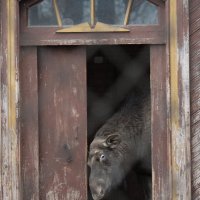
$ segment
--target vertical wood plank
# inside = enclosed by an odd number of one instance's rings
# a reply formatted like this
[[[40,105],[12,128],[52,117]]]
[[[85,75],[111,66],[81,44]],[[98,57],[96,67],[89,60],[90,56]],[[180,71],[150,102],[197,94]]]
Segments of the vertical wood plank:
[[[86,52],[84,47],[49,47],[45,48],[41,48],[38,55],[39,77],[39,118],[40,140],[40,198],[45,199],[60,200],[64,199],[71,200],[83,200],[87,199],[87,176],[86,172],[87,162],[86,158],[87,154],[87,134],[86,97]]]
[[[200,196],[200,63],[200,56],[199,58],[200,52],[200,45],[199,41],[200,31],[200,6],[199,1],[195,0],[191,0],[190,3],[190,83],[191,111],[191,144],[192,166],[192,199],[194,200],[198,200]]]
[[[152,124],[151,128],[152,138],[152,162],[153,194],[153,200],[167,200],[171,199],[171,160],[170,147],[171,149],[170,142],[170,128],[169,130],[170,122],[170,118],[169,113],[170,115],[169,92],[169,69],[167,65],[166,54],[166,45],[152,45],[150,49],[151,71],[151,104],[152,112],[151,118]]]
[[[37,62],[37,47],[26,47],[21,48],[20,55],[20,97],[21,122],[20,120],[21,126],[21,149],[22,183],[22,187],[23,199],[35,200],[39,200],[39,149],[38,126],[38,85]]]
[[[2,127],[3,123],[2,125],[2,93],[1,95],[2,91],[2,78],[1,78],[3,74],[3,65],[2,67],[3,63],[3,46],[2,42],[1,42],[0,49],[0,109],[1,107],[0,116],[0,128],[1,126]],[[2,128],[1,128],[0,129],[0,165],[2,165]],[[3,40],[2,24],[3,23],[2,20],[2,12],[0,12],[0,41],[2,41],[3,41],[2,38]],[[2,185],[2,167],[0,167],[0,185]],[[2,187],[0,187],[0,199],[4,198],[2,196]],[[0,11],[2,11],[2,1],[0,1]]]
[[[168,2],[170,11],[169,18],[169,24],[170,30],[169,34],[170,50],[170,59],[171,95],[171,126],[172,132],[171,136],[172,146],[172,179],[173,199],[176,200],[182,199],[183,200],[191,200],[191,164],[190,141],[190,111],[189,88],[189,24],[188,20],[189,16],[188,0],[170,0]]]
[[[6,1],[1,1],[1,31],[1,43],[2,51],[0,64],[1,74],[1,156],[1,196],[3,200],[7,200],[14,199],[19,200],[21,199],[20,194],[20,136],[18,128],[18,106],[19,94],[18,71],[18,60],[19,56],[18,45],[18,2],[14,0],[8,0]]]

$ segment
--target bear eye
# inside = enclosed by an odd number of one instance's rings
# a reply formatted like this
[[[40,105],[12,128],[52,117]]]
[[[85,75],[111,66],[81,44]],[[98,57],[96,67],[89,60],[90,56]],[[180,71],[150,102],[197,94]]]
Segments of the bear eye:
[[[104,161],[105,159],[105,155],[103,154],[101,154],[100,158],[100,162]]]

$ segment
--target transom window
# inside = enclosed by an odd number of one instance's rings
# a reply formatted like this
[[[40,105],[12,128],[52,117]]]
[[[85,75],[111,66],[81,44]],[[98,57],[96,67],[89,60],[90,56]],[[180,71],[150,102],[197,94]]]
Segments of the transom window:
[[[31,6],[28,11],[28,26],[54,26],[67,27],[76,25],[84,23],[88,23],[91,27],[96,25],[98,22],[109,25],[132,25],[136,24],[139,25],[158,24],[158,11],[157,6],[151,3],[147,0],[83,0],[79,1],[75,0],[44,0],[40,2]]]

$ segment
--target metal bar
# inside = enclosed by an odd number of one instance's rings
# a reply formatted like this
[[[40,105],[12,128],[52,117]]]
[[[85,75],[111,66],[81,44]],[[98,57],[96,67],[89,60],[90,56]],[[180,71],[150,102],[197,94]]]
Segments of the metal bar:
[[[58,25],[61,27],[62,26],[62,22],[60,14],[58,7],[57,0],[53,0],[53,4],[56,16]]]
[[[124,25],[127,25],[129,21],[130,13],[133,2],[133,0],[129,0],[128,3],[126,12],[124,20]]]
[[[91,0],[90,2],[91,16],[91,27],[94,27],[95,25],[95,0]]]

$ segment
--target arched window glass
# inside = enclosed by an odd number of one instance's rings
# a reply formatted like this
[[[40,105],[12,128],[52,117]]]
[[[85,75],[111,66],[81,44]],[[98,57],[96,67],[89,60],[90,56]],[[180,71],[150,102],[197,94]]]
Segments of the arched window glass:
[[[122,25],[123,23],[123,22],[125,15],[127,3],[129,1],[125,0],[117,0],[119,1],[113,0],[97,0],[96,3],[96,20],[100,22],[107,23],[105,24]]]
[[[130,24],[157,24],[158,22],[158,12],[157,7],[153,4],[149,2],[146,0],[138,0],[137,2],[136,0],[133,6],[133,9],[130,15],[129,25]]]
[[[63,26],[69,26],[79,24],[85,22],[89,22],[90,20],[90,0],[83,0],[79,1],[73,0],[56,0],[58,1],[50,0],[43,0],[43,1],[29,8],[28,17],[29,25],[32,26],[58,26],[58,21],[56,15],[55,6],[56,4],[58,8],[58,12],[60,16],[62,23]]]
[[[58,4],[58,7],[61,15],[62,23],[65,26],[74,25],[79,24],[85,22],[89,22],[90,20],[90,1],[88,0],[83,0],[79,1],[75,0],[57,0]]]
[[[146,0],[95,0],[57,0],[44,0],[30,7],[28,13],[28,18],[29,26],[71,26],[87,22],[91,25],[91,18],[95,18],[94,23],[99,22],[112,25],[129,25],[136,24],[140,25],[147,24],[158,24],[158,10],[156,6]],[[94,5],[94,16],[92,16],[91,1]]]
[[[57,22],[56,17],[53,6],[52,1],[53,0],[45,0],[37,4],[30,7],[28,14],[28,21],[30,26],[46,26],[53,25],[57,26]]]

